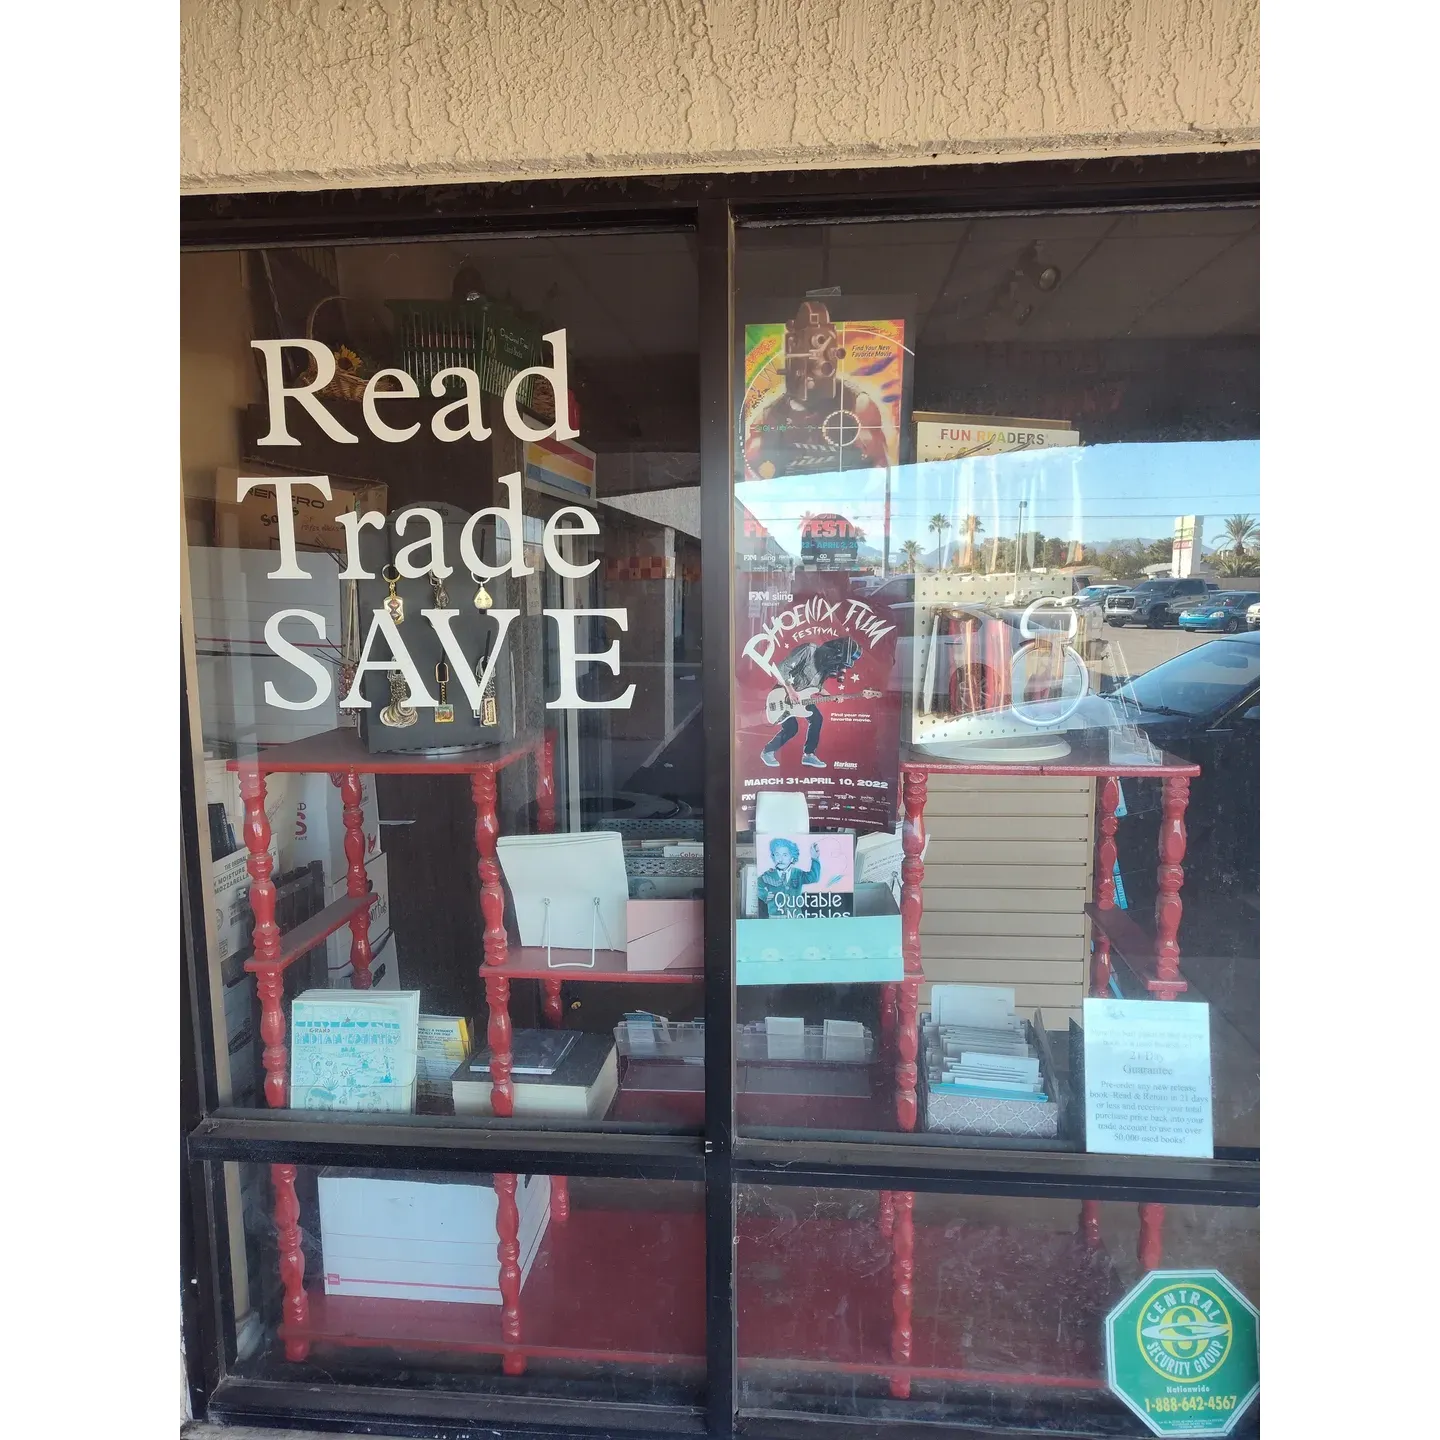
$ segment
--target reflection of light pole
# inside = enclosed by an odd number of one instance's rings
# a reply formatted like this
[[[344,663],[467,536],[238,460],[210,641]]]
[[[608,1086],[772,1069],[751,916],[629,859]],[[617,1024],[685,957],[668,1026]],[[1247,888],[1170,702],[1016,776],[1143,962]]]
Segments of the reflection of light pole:
[[[1015,543],[1014,568],[1014,602],[1018,603],[1020,598],[1019,581],[1021,538],[1027,506],[1026,500],[1020,500]]]
[[[881,578],[887,578],[889,573],[888,567],[891,530],[891,469],[888,462],[885,468],[885,491],[881,570]]]

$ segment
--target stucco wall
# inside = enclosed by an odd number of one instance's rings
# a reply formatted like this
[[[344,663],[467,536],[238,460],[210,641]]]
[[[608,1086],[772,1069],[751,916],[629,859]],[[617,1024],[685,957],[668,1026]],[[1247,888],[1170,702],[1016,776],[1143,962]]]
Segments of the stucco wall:
[[[853,165],[1249,146],[1258,141],[1258,0],[700,0],[182,0],[182,178],[189,192],[723,169]]]

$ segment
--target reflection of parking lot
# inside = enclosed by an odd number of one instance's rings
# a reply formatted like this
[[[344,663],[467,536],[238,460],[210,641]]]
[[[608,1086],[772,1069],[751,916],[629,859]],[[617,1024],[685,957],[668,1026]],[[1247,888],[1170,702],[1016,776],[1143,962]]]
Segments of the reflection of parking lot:
[[[1170,628],[1154,630],[1138,625],[1121,628],[1105,626],[1103,632],[1108,647],[1104,658],[1093,662],[1093,675],[1121,677],[1138,675],[1173,657],[1219,637],[1214,634]]]

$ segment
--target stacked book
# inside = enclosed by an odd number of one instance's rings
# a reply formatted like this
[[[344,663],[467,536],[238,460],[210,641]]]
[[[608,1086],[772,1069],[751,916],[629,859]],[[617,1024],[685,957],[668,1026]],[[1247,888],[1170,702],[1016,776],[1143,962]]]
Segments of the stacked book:
[[[295,998],[291,1011],[291,1108],[410,1113],[415,1109],[420,991],[341,991],[311,988]]]
[[[318,1179],[323,1274],[326,1295],[499,1305],[498,1204],[492,1177],[416,1174],[399,1177],[387,1172],[325,1169]],[[522,1289],[549,1221],[549,1176],[517,1176],[518,1239]]]
[[[513,1116],[537,1118],[602,1119],[608,1111],[618,1088],[616,1047],[612,1036],[562,1030],[518,1029],[513,1032],[511,1078],[514,1091]],[[492,1115],[490,1050],[488,1046],[453,1072],[451,1086],[456,1114]]]
[[[932,987],[932,1020],[927,1037],[928,1074],[932,1093],[1035,1102],[1047,1101],[1039,1057],[1027,1034],[1025,1022],[1015,1013],[1013,988],[938,984]]]
[[[448,1102],[451,1098],[451,1077],[457,1066],[471,1054],[471,1036],[470,1023],[466,1017],[421,1014],[419,1018],[418,1041],[417,1086],[419,1099],[427,1101]]]

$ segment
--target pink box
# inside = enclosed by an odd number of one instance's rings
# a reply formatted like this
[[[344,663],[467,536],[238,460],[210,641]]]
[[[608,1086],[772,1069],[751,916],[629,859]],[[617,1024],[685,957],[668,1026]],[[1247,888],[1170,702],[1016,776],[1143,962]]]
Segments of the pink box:
[[[703,902],[699,900],[628,900],[627,905],[627,971],[657,971],[675,969],[698,969],[703,967],[703,945],[702,930]]]

